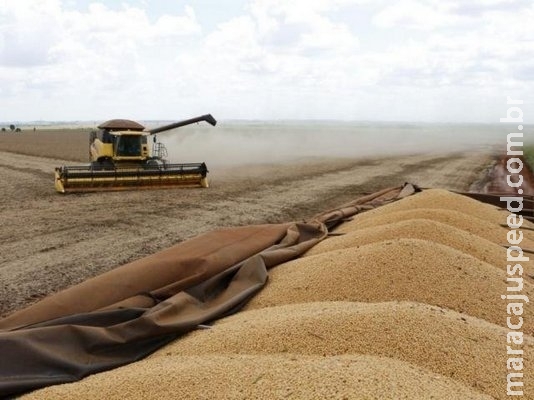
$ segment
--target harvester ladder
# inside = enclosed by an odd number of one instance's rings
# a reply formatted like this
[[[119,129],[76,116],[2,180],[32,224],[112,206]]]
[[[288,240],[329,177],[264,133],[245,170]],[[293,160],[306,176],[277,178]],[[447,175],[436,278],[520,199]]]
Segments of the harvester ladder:
[[[153,148],[153,156],[160,159],[166,159],[168,156],[167,150],[164,144],[160,142],[156,142],[158,143],[154,143]]]

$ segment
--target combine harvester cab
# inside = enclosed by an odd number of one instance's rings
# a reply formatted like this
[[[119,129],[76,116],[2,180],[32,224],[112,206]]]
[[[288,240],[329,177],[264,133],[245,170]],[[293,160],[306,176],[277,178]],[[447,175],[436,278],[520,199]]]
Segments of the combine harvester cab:
[[[121,190],[163,188],[180,186],[199,187],[208,187],[207,174],[208,170],[204,162],[199,163],[174,164],[166,162],[167,152],[165,146],[156,140],[155,134],[202,121],[208,122],[212,126],[216,126],[216,120],[209,114],[178,122],[146,131],[144,126],[134,121],[118,119],[108,121],[98,126],[99,131],[91,133],[89,143],[90,164],[82,166],[62,166],[55,169],[55,188],[59,193],[108,190]],[[152,149],[149,145],[149,138],[153,135]]]

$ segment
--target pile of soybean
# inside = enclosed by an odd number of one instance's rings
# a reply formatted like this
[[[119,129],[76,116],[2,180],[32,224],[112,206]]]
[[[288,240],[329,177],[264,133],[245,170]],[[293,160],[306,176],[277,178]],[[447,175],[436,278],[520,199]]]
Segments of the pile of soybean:
[[[139,398],[148,399],[185,398],[228,399],[318,398],[377,399],[506,399],[507,352],[507,301],[500,296],[507,294],[507,234],[506,219],[509,213],[452,192],[433,189],[365,213],[342,225],[335,231],[343,235],[329,237],[314,247],[303,257],[270,270],[268,285],[241,312],[216,322],[211,329],[194,331],[163,348],[144,360],[110,371],[94,375],[75,383],[46,388],[25,397],[39,399]],[[534,306],[524,303],[523,348],[524,368],[524,398],[534,398],[532,355],[534,351]],[[523,294],[534,300],[534,262],[523,262]],[[522,228],[524,249],[534,249],[534,226],[526,221]]]

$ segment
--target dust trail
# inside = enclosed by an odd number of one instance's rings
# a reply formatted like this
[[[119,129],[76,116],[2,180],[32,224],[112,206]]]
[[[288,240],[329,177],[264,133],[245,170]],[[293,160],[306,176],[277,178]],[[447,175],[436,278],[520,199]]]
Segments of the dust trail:
[[[168,150],[170,160],[178,162],[207,162],[211,165],[232,165],[258,163],[275,163],[314,157],[365,157],[388,155],[461,151],[465,152],[486,149],[507,139],[500,126],[493,125],[411,124],[328,122],[249,122],[223,122],[214,127],[199,125],[182,128],[159,136],[159,140],[165,144]]]

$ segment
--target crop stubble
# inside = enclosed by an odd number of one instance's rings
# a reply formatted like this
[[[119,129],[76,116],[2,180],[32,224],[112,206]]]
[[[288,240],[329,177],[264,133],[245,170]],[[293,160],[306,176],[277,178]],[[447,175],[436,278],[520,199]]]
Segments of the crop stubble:
[[[304,219],[380,188],[399,185],[407,181],[430,187],[437,185],[452,189],[466,190],[471,182],[477,180],[490,157],[484,153],[424,154],[357,159],[341,158],[310,158],[275,164],[264,163],[245,166],[218,166],[210,170],[211,189],[177,189],[129,192],[92,193],[61,196],[53,190],[53,167],[87,160],[87,131],[58,131],[0,135],[0,189],[2,193],[0,219],[4,228],[0,233],[0,316],[31,303],[44,296],[130,261],[152,253],[204,232],[223,227]]]

